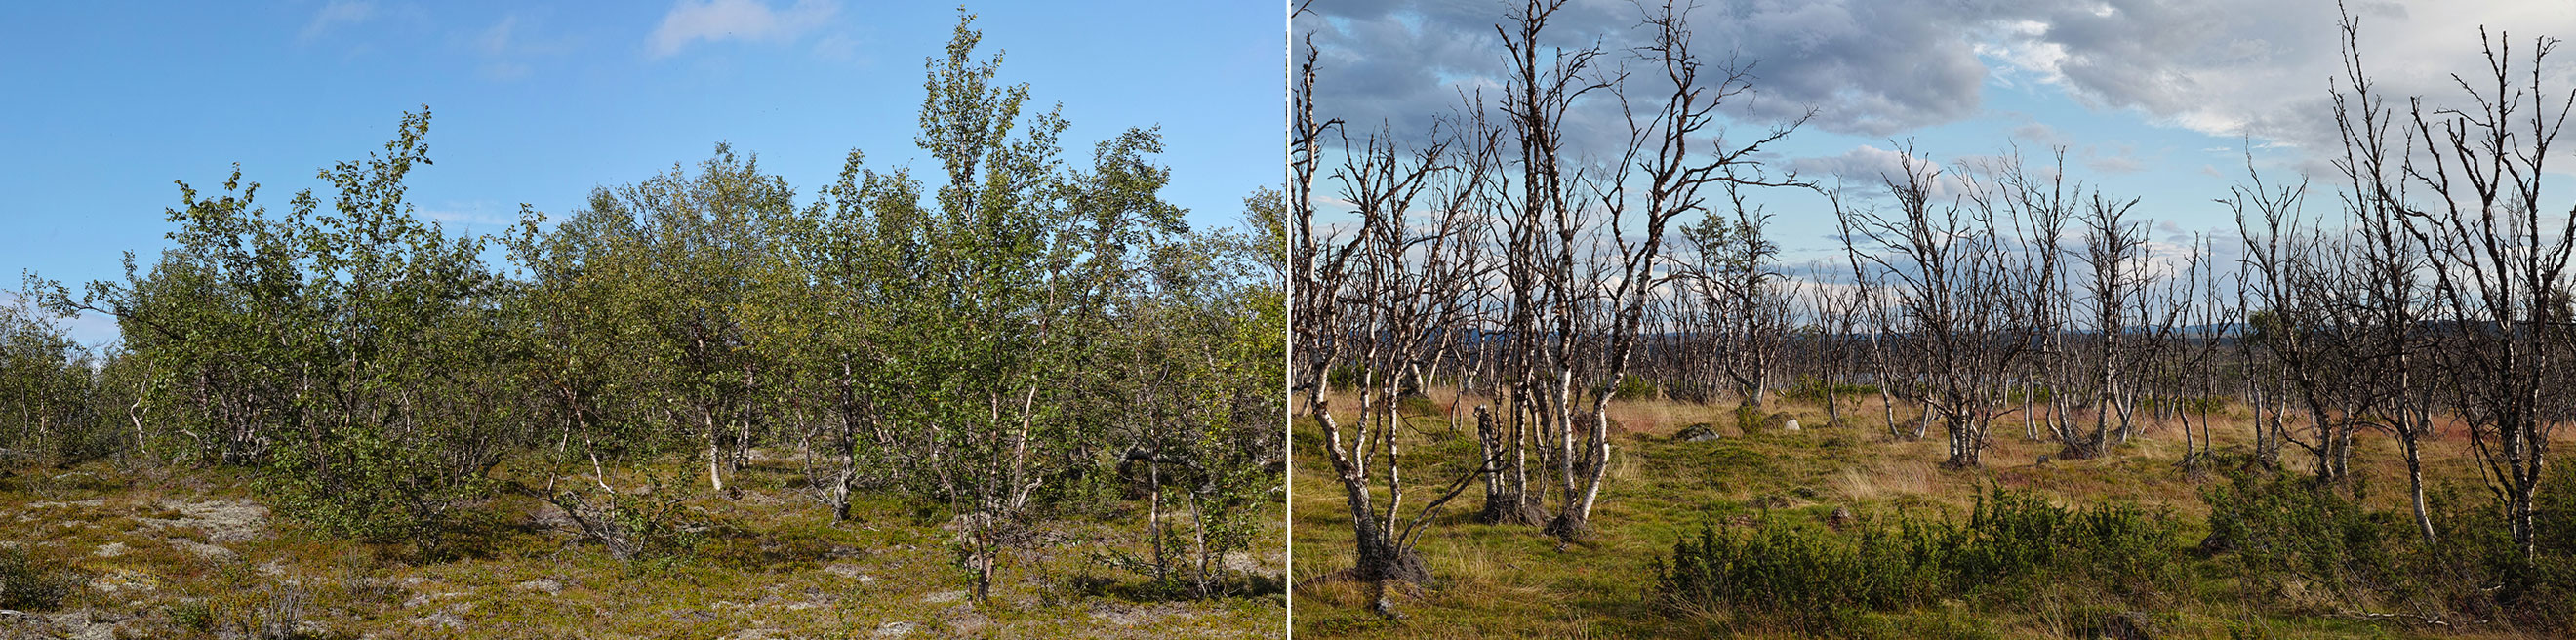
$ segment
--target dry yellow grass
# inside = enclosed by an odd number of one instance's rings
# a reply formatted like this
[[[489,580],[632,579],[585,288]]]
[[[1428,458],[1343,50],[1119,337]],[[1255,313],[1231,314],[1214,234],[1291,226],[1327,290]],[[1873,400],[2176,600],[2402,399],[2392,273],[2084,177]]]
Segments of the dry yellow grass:
[[[1832,478],[1833,487],[1837,495],[1856,502],[1878,500],[1901,495],[1918,495],[1928,493],[1934,488],[1934,465],[1922,461],[1893,458],[1878,458],[1867,463],[1838,470]]]
[[[2104,458],[2038,462],[2063,448],[2053,441],[2025,438],[2018,413],[1993,424],[1982,468],[1957,470],[1940,467],[1947,454],[1938,424],[1921,440],[1891,437],[1875,394],[1844,401],[1839,425],[1829,425],[1821,405],[1774,401],[1765,412],[1787,412],[1808,426],[1800,432],[1740,434],[1733,427],[1733,403],[1704,406],[1661,399],[1613,401],[1608,412],[1619,428],[1592,538],[1563,548],[1532,528],[1473,524],[1480,494],[1472,490],[1435,523],[1420,547],[1438,579],[1429,589],[1392,596],[1406,620],[1385,622],[1366,613],[1373,593],[1349,582],[1307,585],[1297,589],[1295,621],[1300,637],[1802,637],[1797,630],[1748,625],[1724,612],[1678,613],[1654,604],[1648,562],[1669,551],[1675,537],[1708,521],[1731,527],[1763,518],[1821,519],[1840,506],[1869,518],[1903,512],[1929,516],[1962,513],[1980,488],[1997,486],[2034,492],[2059,505],[2128,502],[2174,514],[2192,528],[2207,515],[2198,495],[2210,476],[2190,474],[2176,464],[2184,454],[2181,423],[2142,421],[2133,440]],[[1881,614],[1901,636],[2069,637],[2103,604],[2092,594],[2042,588],[2025,605],[2005,611],[1953,602],[1927,609]],[[2157,612],[2171,637],[2227,637],[2232,632],[2277,638],[2424,637],[2425,629],[2263,609],[2231,597],[2188,596],[2169,601]],[[1311,422],[1296,426],[1295,578],[1312,580],[1349,566],[1349,518],[1336,483],[1327,480]],[[2354,468],[2374,489],[2369,498],[2380,508],[2403,508],[2405,480],[2393,439],[2368,432],[2361,437]],[[2476,485],[2471,453],[2463,439],[2448,437],[2425,445],[2430,481]],[[2220,452],[2250,449],[2249,413],[2231,406],[2212,431]],[[1460,403],[1460,433],[1473,433],[1468,410],[1486,400],[1441,389],[1431,394],[1443,410]],[[1674,443],[1669,434],[1698,421],[1716,425],[1725,438],[1715,443]],[[1407,466],[1407,477],[1420,484],[1453,478],[1459,468],[1423,461]],[[1442,432],[1434,427],[1407,430],[1408,451],[1421,451]],[[2313,464],[2309,455],[2292,446],[2283,452],[2282,466],[2296,471]],[[1900,405],[1894,418],[1909,429],[1919,413]],[[2483,631],[2439,637],[2519,637]],[[1347,411],[1353,398],[1339,396],[1335,406]]]

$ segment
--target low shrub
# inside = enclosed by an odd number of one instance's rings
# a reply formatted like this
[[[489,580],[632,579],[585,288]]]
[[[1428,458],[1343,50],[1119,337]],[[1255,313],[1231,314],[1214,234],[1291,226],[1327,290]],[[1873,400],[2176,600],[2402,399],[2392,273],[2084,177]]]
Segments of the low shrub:
[[[1848,534],[1772,520],[1753,530],[1721,531],[1710,525],[1677,541],[1669,561],[1659,558],[1652,564],[1658,592],[1673,606],[1688,608],[1723,608],[1781,621],[1806,630],[1840,630],[1859,611],[1908,609],[1944,599],[1968,597],[2030,581],[2093,581],[2112,594],[2141,595],[2174,584],[2169,569],[2177,531],[2168,518],[2123,504],[2070,509],[2053,506],[2030,494],[1998,489],[1980,495],[1966,522],[1899,519],[1892,523],[1862,522]]]
[[[2049,403],[2054,401],[2055,391],[2053,387],[2041,385],[2027,386],[2007,386],[2004,392],[2007,404]]]
[[[81,581],[68,570],[35,554],[24,546],[0,547],[0,608],[27,611],[48,611],[60,606]]]
[[[1781,397],[1789,400],[1821,404],[1826,400],[1829,389],[1837,400],[1842,400],[1877,394],[1879,390],[1878,386],[1841,382],[1829,383],[1815,376],[1802,375],[1787,389],[1781,392]]]
[[[211,634],[216,630],[218,622],[217,614],[212,603],[204,599],[192,599],[173,603],[164,608],[172,625],[180,629],[205,634]]]
[[[2194,396],[2182,397],[2149,398],[2140,403],[2140,408],[2147,411],[2178,411],[2195,414],[2221,414],[2226,411],[2227,399],[2220,396]]]
[[[482,474],[489,464],[463,464],[442,447],[391,437],[377,430],[356,428],[339,429],[329,441],[281,447],[264,470],[256,487],[284,515],[316,526],[333,535],[375,543],[411,543],[425,548],[436,545],[438,532],[458,505],[490,495],[494,484]]]
[[[1739,404],[1733,409],[1732,416],[1735,423],[1740,432],[1746,434],[1751,434],[1764,430],[1766,417],[1761,408],[1751,404]]]
[[[1440,416],[1446,414],[1439,402],[1427,396],[1415,395],[1403,396],[1398,402],[1400,414],[1408,416]]]
[[[1362,383],[1367,372],[1365,368],[1354,365],[1337,365],[1327,371],[1325,384],[1328,390],[1347,391],[1356,389]]]
[[[1612,393],[1613,399],[1626,400],[1633,400],[1654,399],[1661,395],[1657,383],[1644,377],[1635,375],[1628,375],[1623,377]]]
[[[545,498],[563,511],[576,525],[582,538],[602,545],[615,559],[628,563],[666,561],[691,557],[706,540],[705,525],[690,517],[683,505],[684,498],[676,491],[669,491],[655,478],[647,489],[629,494],[603,490],[594,492],[584,488],[556,490]]]
[[[2427,542],[2408,508],[2369,509],[2361,501],[2362,486],[2327,483],[2309,477],[2222,463],[2235,470],[2201,495],[2211,509],[2210,533],[2201,550],[2221,557],[2221,567],[2235,574],[2247,595],[2281,602],[2299,594],[2344,606],[2384,608],[2422,617],[2498,621],[2529,630],[2559,632],[2576,629],[2576,536],[2563,533],[2576,524],[2576,475],[2556,468],[2537,493],[2535,552],[2528,556],[2514,543],[2499,506],[2489,494],[2443,486],[2428,491],[2428,511],[2436,538]],[[2296,608],[2317,602],[2282,602]]]
[[[2222,465],[2230,470],[2225,479],[2202,490],[2202,500],[2210,506],[2209,535],[2200,545],[2204,551],[2229,553],[2233,566],[2243,578],[2268,585],[2251,591],[2260,594],[2281,594],[2283,583],[2295,580],[2343,594],[2374,591],[2392,583],[2390,577],[2404,574],[2388,551],[2386,514],[2374,515],[2364,510],[2358,501],[2313,478],[2250,470],[2234,465]]]

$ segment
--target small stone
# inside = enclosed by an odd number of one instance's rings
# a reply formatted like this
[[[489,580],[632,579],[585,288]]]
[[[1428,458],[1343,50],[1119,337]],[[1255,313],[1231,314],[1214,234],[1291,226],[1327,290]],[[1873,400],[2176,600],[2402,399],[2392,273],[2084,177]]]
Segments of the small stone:
[[[1709,423],[1695,423],[1684,428],[1674,435],[1673,440],[1681,442],[1703,442],[1717,440],[1721,437]]]
[[[1764,417],[1760,420],[1760,428],[1765,431],[1777,431],[1784,432],[1796,430],[1794,417],[1786,412],[1776,412]]]
[[[447,611],[438,611],[419,618],[413,622],[417,625],[431,626],[442,629],[449,629],[464,626],[467,622],[460,616]]]

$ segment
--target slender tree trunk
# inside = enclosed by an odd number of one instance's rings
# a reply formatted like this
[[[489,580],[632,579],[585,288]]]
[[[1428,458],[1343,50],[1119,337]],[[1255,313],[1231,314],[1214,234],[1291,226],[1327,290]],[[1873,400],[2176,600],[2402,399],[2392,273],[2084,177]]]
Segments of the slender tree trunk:
[[[720,493],[726,490],[722,472],[724,457],[720,444],[721,433],[714,419],[713,411],[702,407],[701,412],[704,434],[707,444],[708,477],[713,491]]]
[[[2436,531],[2429,517],[2423,479],[2418,437],[2411,429],[2400,433],[2403,454],[2407,467],[2413,515],[2420,532],[2428,544],[2438,541]]]
[[[1486,473],[1482,479],[1485,486],[1485,503],[1477,521],[1489,524],[1497,524],[1509,522],[1516,500],[1507,490],[1508,477],[1501,473]],[[1501,427],[1496,424],[1489,407],[1480,404],[1474,411],[1482,461],[1499,461],[1504,459]]]
[[[1897,422],[1895,415],[1894,399],[1888,388],[1888,381],[1881,379],[1879,386],[1879,396],[1882,402],[1882,414],[1886,423],[1887,431],[1891,437],[1902,437],[1903,433]]]
[[[1823,377],[1825,405],[1827,413],[1827,426],[1836,426],[1840,424],[1837,389],[1839,385],[1839,380],[1830,374]]]

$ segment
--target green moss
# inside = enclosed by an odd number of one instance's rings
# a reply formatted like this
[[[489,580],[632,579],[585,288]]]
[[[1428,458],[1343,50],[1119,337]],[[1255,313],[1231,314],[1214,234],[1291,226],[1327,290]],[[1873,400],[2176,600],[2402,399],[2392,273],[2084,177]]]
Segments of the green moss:
[[[1076,589],[1077,576],[1110,576],[1093,562],[1098,551],[1143,548],[1130,522],[1076,517],[1049,520],[1040,528],[1061,541],[1024,550],[1008,565],[994,605],[966,610],[933,596],[969,588],[951,565],[944,521],[917,521],[915,499],[865,492],[853,500],[853,521],[835,523],[822,504],[794,493],[758,489],[797,472],[791,460],[746,466],[739,498],[694,494],[681,504],[705,527],[706,544],[684,561],[625,564],[538,517],[552,512],[526,485],[452,511],[444,545],[454,552],[434,557],[411,552],[410,545],[353,542],[292,519],[271,516],[249,540],[211,535],[170,504],[242,499],[251,495],[240,474],[184,472],[151,484],[126,482],[119,470],[105,469],[108,490],[93,496],[102,502],[28,508],[51,497],[0,487],[0,523],[26,513],[33,521],[0,529],[0,549],[28,548],[40,565],[99,576],[98,584],[144,583],[151,588],[102,593],[80,588],[60,601],[62,610],[87,609],[100,619],[119,619],[135,637],[208,638],[286,628],[279,621],[310,623],[331,637],[720,637],[759,627],[799,637],[861,637],[892,621],[915,625],[916,635],[948,633],[1017,636],[1105,635],[1109,637],[1254,636],[1275,632],[1284,613],[1276,586],[1214,601],[1166,601],[1132,597],[1136,580],[1112,576],[1101,589]],[[687,474],[695,461],[672,457],[637,473]],[[1141,625],[1107,625],[1091,615],[1103,611],[1137,612]],[[1274,507],[1260,547],[1275,552],[1282,532]],[[229,557],[203,557],[190,544],[227,548]],[[124,545],[112,558],[91,553],[109,542]],[[504,466],[495,476],[511,480],[524,470]]]

